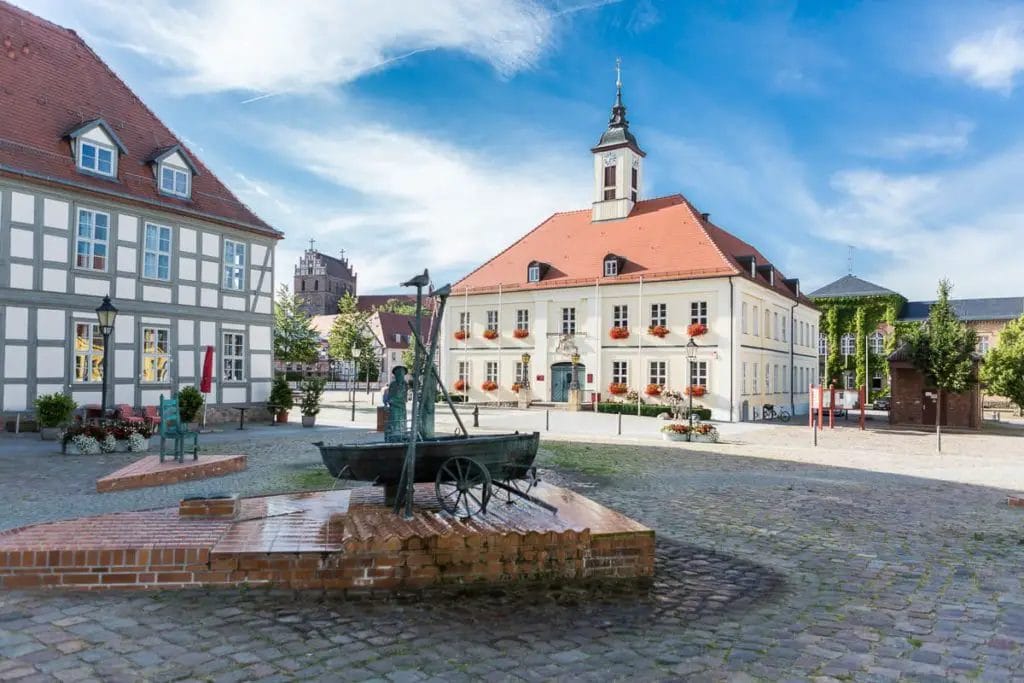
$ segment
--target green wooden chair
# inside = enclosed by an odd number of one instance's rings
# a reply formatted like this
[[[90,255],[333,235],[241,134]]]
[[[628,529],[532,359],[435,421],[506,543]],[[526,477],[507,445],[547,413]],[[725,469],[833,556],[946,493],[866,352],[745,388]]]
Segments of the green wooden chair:
[[[160,463],[164,462],[167,451],[167,443],[172,441],[173,459],[180,463],[184,462],[185,443],[188,438],[192,440],[192,452],[194,461],[198,459],[198,433],[186,429],[181,419],[177,396],[166,399],[161,394],[159,403],[160,421],[159,427],[160,445]]]

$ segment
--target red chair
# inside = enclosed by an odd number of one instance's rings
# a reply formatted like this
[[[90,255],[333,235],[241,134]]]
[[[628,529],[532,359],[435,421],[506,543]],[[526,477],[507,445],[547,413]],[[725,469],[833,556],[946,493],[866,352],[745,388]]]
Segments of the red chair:
[[[161,422],[161,418],[158,410],[156,406],[144,406],[143,411],[144,409],[145,420],[154,425],[159,425]]]
[[[145,422],[145,418],[142,416],[136,415],[133,408],[126,404],[120,404],[115,407],[115,416],[119,419],[130,424],[141,424]]]

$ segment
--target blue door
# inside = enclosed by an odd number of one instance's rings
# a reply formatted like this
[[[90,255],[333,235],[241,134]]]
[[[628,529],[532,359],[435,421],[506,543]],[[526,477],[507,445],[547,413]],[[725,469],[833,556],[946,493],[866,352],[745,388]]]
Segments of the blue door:
[[[573,367],[571,363],[558,363],[551,366],[551,400],[554,402],[568,402],[570,385],[572,381],[572,377]],[[585,371],[585,367],[581,364],[576,366],[577,382],[582,376]]]

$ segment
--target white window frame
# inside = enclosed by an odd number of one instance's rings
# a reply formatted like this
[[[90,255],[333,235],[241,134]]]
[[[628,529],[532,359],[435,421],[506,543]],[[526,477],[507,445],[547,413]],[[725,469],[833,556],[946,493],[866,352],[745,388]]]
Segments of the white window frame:
[[[885,378],[883,373],[879,370],[874,370],[872,376],[870,380],[871,384],[871,391],[880,391],[884,389],[884,382]],[[878,381],[878,386],[874,387],[876,378]]]
[[[780,316],[777,311],[773,313],[774,327],[774,338],[776,341],[780,340]]]
[[[457,380],[462,380],[468,389],[470,379],[471,371],[471,363],[468,361],[458,361],[457,372]]]
[[[783,315],[781,321],[782,319],[781,328],[781,340],[788,343],[787,316]]]
[[[707,301],[695,301],[691,303],[691,324],[700,323],[706,325],[708,324],[708,306]]]
[[[748,334],[748,306],[747,302],[742,302],[741,307],[741,330],[742,334]]]
[[[516,328],[524,330],[528,332],[530,328],[529,319],[529,309],[522,308],[516,310]]]
[[[843,335],[840,339],[840,354],[847,357],[855,355],[856,350],[856,339],[854,335],[848,332]]]
[[[871,353],[880,354],[884,351],[884,335],[879,331],[877,330],[868,336],[869,342],[869,349]]]
[[[708,362],[703,360],[694,360],[689,362],[690,376],[690,386],[701,386],[706,389],[708,386]]]
[[[618,269],[618,261],[615,259],[606,259],[604,262],[604,276],[607,277],[617,276],[619,272]]]
[[[159,166],[159,188],[162,193],[183,198],[189,198],[191,189],[191,174],[187,169],[174,165],[162,162]],[[169,173],[171,184],[169,188],[165,183],[166,177]],[[183,189],[179,190],[178,180],[183,179]]]
[[[79,138],[78,142],[77,167],[81,170],[97,175],[105,177],[116,177],[117,173],[117,161],[118,157],[117,150],[111,146],[91,140]],[[110,155],[110,172],[104,172],[101,168],[101,151]],[[94,149],[92,156],[95,164],[91,167],[85,164],[85,148],[88,146]]]
[[[663,387],[667,386],[668,374],[668,362],[663,360],[651,360],[648,365],[648,384],[658,385]]]
[[[745,360],[741,364],[741,395],[745,395],[747,393],[748,379],[748,364]]]
[[[75,226],[75,240],[74,263],[75,269],[97,272],[105,272],[109,271],[110,253],[110,213],[79,207],[77,213],[77,220]],[[102,239],[96,237],[98,215],[104,217],[106,224],[104,228],[106,237]],[[86,245],[89,265],[79,265],[80,245]],[[85,236],[81,235],[82,227],[82,215],[90,215],[89,234]],[[96,257],[96,249],[99,245],[102,249],[105,255],[98,257],[103,259],[103,268],[95,268]]]
[[[462,311],[459,313],[460,317],[459,325],[458,329],[464,333],[469,334],[471,327],[471,313],[467,311]]]
[[[223,250],[223,289],[234,291],[246,291],[246,273],[248,249],[246,243],[225,238]],[[234,248],[234,260],[229,262],[228,257],[229,244]]]
[[[224,382],[244,382],[246,378],[245,369],[245,335],[242,331],[229,330],[222,332],[222,370],[221,377]]]
[[[163,281],[170,281],[173,245],[172,227],[156,223],[145,222],[143,233],[143,242],[142,273],[144,278]],[[149,245],[149,234],[151,227],[157,231],[157,249],[151,249]],[[166,277],[160,277],[160,256],[166,256]],[[160,248],[161,235],[162,231],[166,231],[167,239],[167,250]],[[148,271],[147,258],[152,254],[155,270],[154,274]]]
[[[92,322],[73,320],[74,330],[74,344],[71,375],[73,382],[77,384],[91,384],[103,382],[103,359],[106,350],[103,346],[103,337],[100,331],[98,322]],[[86,340],[87,346],[80,350],[77,343],[80,338],[78,330],[83,325],[86,329]],[[79,358],[83,358],[83,365],[86,370],[86,374],[84,380],[78,377]]]
[[[828,341],[827,337],[824,333],[820,333],[818,337],[818,350],[819,356],[828,356]]]
[[[142,347],[141,351],[140,382],[148,384],[167,384],[171,382],[170,364],[171,360],[170,337],[170,328],[153,326],[144,326],[141,330]],[[155,376],[161,360],[163,361],[164,374],[162,378]],[[146,379],[147,369],[152,363],[154,370],[154,378]],[[161,336],[165,343],[163,352],[160,351],[160,340]],[[153,346],[150,346],[149,335],[151,332],[154,338]]]
[[[766,308],[764,311],[764,318],[763,337],[766,339],[771,339],[772,335],[771,320],[771,312]]]
[[[629,321],[628,304],[613,305],[613,327],[629,328]]]
[[[655,303],[651,305],[651,316],[650,327],[663,326],[667,327],[667,304],[663,303]]]
[[[499,329],[499,321],[498,310],[492,309],[486,311],[486,319],[487,317],[486,329],[497,332]]]
[[[562,307],[562,316],[561,329],[563,335],[576,335],[576,311],[575,307]]]
[[[498,377],[499,373],[497,361],[485,361],[485,382],[491,382],[498,383]]]
[[[540,266],[536,264],[528,266],[528,282],[540,282]]]
[[[759,364],[755,361],[752,366],[753,371],[752,374],[752,394],[759,394]]]
[[[764,393],[768,395],[772,394],[771,371],[772,366],[771,363],[765,363],[765,374]]]
[[[978,335],[977,351],[979,354],[984,355],[988,354],[991,349],[991,337],[987,334]]]
[[[759,307],[755,305],[752,308],[752,335],[759,337],[760,335],[760,326]]]
[[[628,386],[628,361],[622,360],[612,361],[612,384],[623,384]]]

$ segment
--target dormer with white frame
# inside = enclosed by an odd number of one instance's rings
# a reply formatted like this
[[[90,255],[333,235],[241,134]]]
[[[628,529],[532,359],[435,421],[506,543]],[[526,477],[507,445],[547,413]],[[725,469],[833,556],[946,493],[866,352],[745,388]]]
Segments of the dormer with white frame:
[[[159,192],[165,195],[185,199],[191,198],[192,178],[198,174],[198,169],[181,146],[176,144],[168,148],[162,149],[150,159],[154,172]]]
[[[127,151],[113,129],[103,118],[89,121],[68,132],[66,137],[70,139],[72,155],[79,171],[92,175],[113,179],[117,178],[119,157]]]

